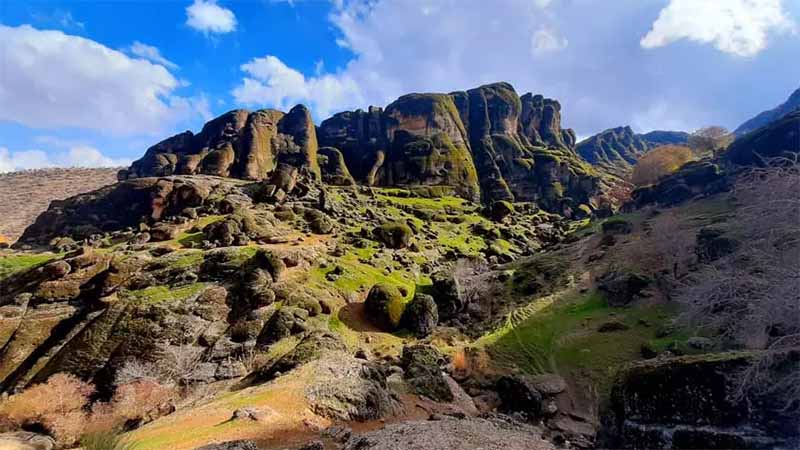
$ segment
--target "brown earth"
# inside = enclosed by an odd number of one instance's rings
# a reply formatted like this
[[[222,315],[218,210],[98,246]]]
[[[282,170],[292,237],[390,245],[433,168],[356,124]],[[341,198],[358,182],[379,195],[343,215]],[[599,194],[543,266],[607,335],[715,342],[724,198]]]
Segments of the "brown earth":
[[[116,174],[119,168],[54,168],[46,169],[4,173],[0,174],[0,236],[4,236],[11,242],[15,241],[22,233],[26,227],[32,223],[38,215],[46,210],[51,201],[65,199],[80,193],[88,192],[116,182]]]

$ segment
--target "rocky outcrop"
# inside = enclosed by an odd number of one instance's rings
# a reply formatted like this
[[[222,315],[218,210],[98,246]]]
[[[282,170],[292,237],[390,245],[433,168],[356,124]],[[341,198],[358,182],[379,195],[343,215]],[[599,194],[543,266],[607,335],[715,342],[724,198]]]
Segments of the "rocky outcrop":
[[[528,94],[520,98],[509,83],[495,83],[467,91],[447,94],[412,94],[401,97],[385,109],[375,108],[340,113],[322,123],[318,131],[321,144],[339,149],[356,181],[369,185],[386,186],[409,185],[432,185],[451,186],[458,195],[489,204],[495,200],[532,201],[549,210],[568,213],[581,204],[588,204],[597,191],[598,184],[594,172],[573,151],[575,138],[572,130],[561,130],[560,105],[556,101]]]
[[[781,410],[780,392],[749,398],[738,398],[733,392],[740,386],[735,377],[758,357],[754,353],[726,353],[651,360],[633,365],[620,374],[612,390],[611,407],[606,416],[610,437],[609,448],[658,449],[702,448],[711,449],[748,448],[795,448],[789,442],[798,443],[797,410]],[[787,354],[783,370],[797,368],[798,354]]]
[[[187,177],[131,179],[91,192],[66,199],[52,202],[49,209],[40,215],[32,225],[28,227],[20,238],[17,244],[47,244],[54,236],[69,236],[75,239],[85,239],[99,233],[137,226],[141,223],[149,224],[175,214],[179,214],[185,209],[201,206],[213,190],[220,186],[221,182],[208,179],[194,179]]]
[[[717,163],[707,160],[689,162],[673,174],[661,180],[655,185],[640,188],[633,191],[631,195],[631,201],[625,205],[625,209],[636,208],[651,204],[658,204],[666,206],[673,206],[699,196],[704,196],[726,191],[729,187],[731,181]]]
[[[759,166],[764,165],[767,159],[778,157],[787,154],[800,152],[800,109],[783,117],[757,130],[751,132],[735,140],[723,155],[723,159],[736,165]]]
[[[742,136],[748,133],[768,125],[782,118],[787,115],[800,109],[800,88],[793,92],[785,102],[773,109],[765,111],[740,125],[733,133],[737,136]]]
[[[315,129],[309,110],[304,105],[297,105],[287,113],[269,109],[252,112],[245,110],[234,110],[212,120],[196,135],[188,131],[169,138],[149,148],[143,157],[117,175],[120,180],[157,176],[201,174],[257,180],[263,179],[280,161],[306,168],[309,172],[319,176],[317,157],[318,146]]]

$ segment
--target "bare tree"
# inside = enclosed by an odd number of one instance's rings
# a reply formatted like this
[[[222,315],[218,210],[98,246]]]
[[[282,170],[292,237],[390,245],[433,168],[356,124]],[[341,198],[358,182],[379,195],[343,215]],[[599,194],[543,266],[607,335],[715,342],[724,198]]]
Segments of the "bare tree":
[[[689,147],[700,157],[711,156],[716,157],[720,151],[724,150],[729,145],[734,141],[734,135],[724,127],[716,126],[709,126],[698,130],[691,134],[688,140]]]

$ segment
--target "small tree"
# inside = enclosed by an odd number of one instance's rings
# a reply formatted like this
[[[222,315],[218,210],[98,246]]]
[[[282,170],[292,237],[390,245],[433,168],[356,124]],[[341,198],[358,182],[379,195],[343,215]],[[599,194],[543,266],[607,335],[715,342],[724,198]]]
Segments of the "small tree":
[[[698,130],[691,134],[688,140],[689,147],[700,157],[711,156],[715,157],[723,150],[734,140],[734,135],[723,127],[717,126],[709,126]]]
[[[643,186],[656,183],[658,180],[677,171],[682,166],[695,158],[690,148],[684,146],[666,145],[657,148],[647,153],[639,160],[635,166],[630,180],[637,186]]]

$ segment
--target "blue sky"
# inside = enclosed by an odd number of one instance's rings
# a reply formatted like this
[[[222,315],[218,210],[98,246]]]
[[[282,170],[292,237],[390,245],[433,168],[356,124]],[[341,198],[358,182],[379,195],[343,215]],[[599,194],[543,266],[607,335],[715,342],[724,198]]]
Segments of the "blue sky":
[[[297,103],[306,103],[319,121],[340,110],[386,104],[401,94],[414,91],[452,91],[500,80],[512,82],[521,94],[530,91],[560,100],[564,124],[584,137],[613,126],[632,125],[636,130],[667,129],[691,130],[714,123],[733,128],[746,119],[783,101],[800,83],[800,0],[316,0],[34,1],[0,0],[0,171],[51,165],[103,165],[125,163],[140,156],[149,145],[184,129],[198,130],[207,119],[236,107],[287,109]]]

